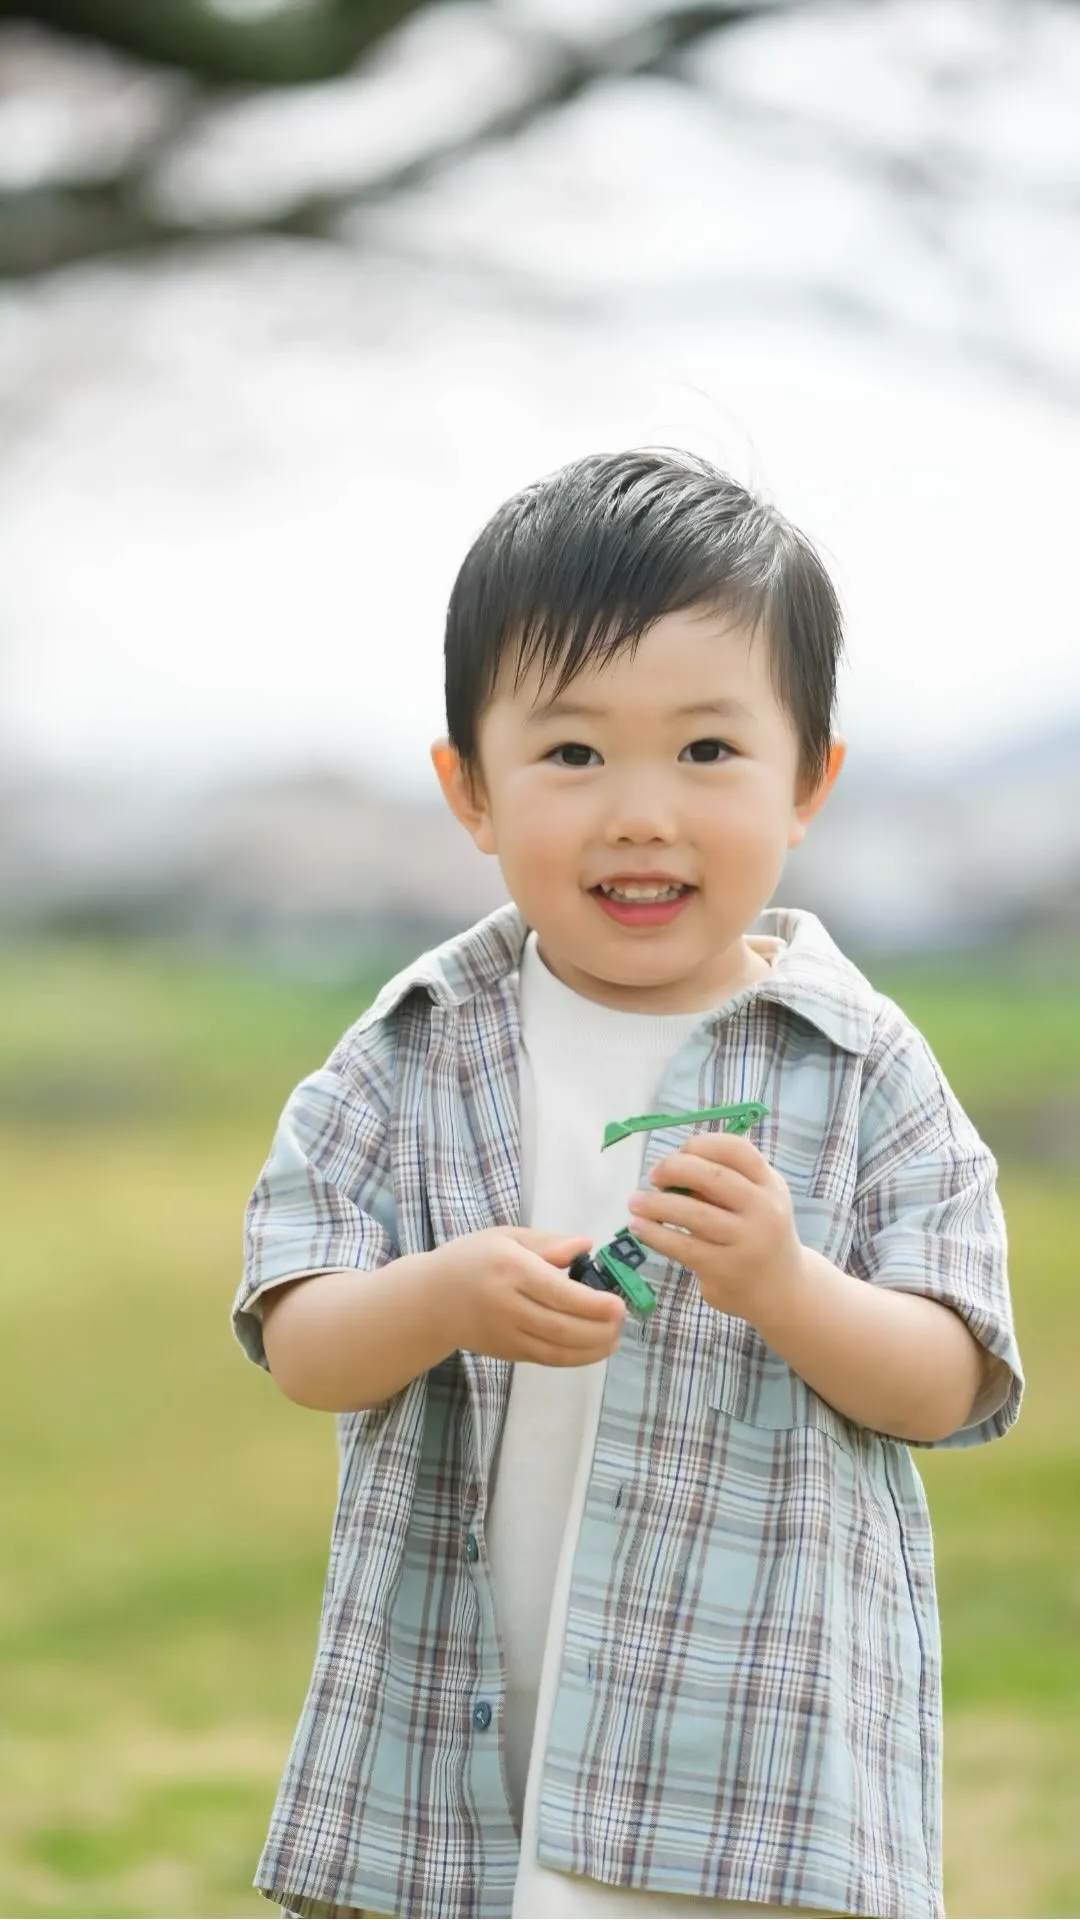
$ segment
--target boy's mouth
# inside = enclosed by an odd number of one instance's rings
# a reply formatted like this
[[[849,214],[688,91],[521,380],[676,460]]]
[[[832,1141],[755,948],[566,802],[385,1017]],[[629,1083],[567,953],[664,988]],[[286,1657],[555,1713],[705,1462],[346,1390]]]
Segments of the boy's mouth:
[[[687,884],[663,877],[654,880],[626,878],[602,883],[590,889],[591,894],[605,915],[623,925],[651,926],[664,924],[676,917],[697,889]]]

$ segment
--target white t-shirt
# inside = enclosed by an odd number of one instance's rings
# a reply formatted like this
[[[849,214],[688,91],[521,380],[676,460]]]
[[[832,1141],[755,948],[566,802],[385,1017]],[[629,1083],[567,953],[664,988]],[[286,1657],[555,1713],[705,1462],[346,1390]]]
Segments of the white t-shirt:
[[[487,1545],[507,1663],[505,1747],[512,1806],[522,1825],[522,1851],[514,1915],[684,1911],[685,1901],[665,1910],[663,1895],[639,1894],[549,1872],[536,1863],[536,1799],[561,1658],[573,1555],[590,1475],[606,1367],[604,1361],[581,1369],[516,1364],[487,1523]],[[613,1010],[576,994],[548,971],[530,935],[521,966],[521,1134],[522,1222],[537,1229],[588,1237],[595,1248],[626,1224],[628,1196],[638,1184],[644,1140],[635,1135],[600,1153],[605,1123],[652,1110],[665,1065],[704,1017],[702,1013],[648,1015]]]

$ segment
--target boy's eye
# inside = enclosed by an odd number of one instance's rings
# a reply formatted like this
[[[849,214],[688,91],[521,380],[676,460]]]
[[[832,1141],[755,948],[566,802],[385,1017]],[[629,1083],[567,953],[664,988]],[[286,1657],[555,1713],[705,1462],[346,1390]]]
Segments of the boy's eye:
[[[569,742],[561,744],[551,750],[545,757],[557,764],[575,768],[581,768],[600,761],[596,750],[582,743]]]
[[[715,738],[704,738],[690,742],[680,755],[680,759],[688,759],[697,764],[708,764],[718,762],[730,757],[733,750],[724,742]]]

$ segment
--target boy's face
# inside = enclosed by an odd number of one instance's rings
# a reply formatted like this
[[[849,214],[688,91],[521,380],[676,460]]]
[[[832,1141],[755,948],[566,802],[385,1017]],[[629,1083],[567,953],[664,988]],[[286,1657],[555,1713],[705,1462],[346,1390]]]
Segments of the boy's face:
[[[717,1003],[766,970],[744,936],[776,888],[788,849],[799,841],[837,773],[844,749],[836,745],[828,774],[814,794],[797,795],[798,738],[772,687],[766,639],[715,613],[694,607],[664,616],[648,631],[635,652],[623,650],[605,668],[584,670],[554,703],[534,673],[515,692],[507,675],[480,719],[478,764],[470,776],[444,743],[432,751],[444,794],[483,852],[497,854],[509,893],[534,930],[546,965],[567,985],[607,1005],[641,1011],[687,1011]]]

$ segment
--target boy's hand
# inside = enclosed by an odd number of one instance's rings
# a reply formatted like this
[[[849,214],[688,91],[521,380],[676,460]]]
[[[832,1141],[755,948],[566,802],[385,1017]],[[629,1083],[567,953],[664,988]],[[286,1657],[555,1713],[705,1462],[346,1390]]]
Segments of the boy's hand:
[[[438,1309],[446,1308],[454,1346],[508,1360],[563,1367],[587,1365],[607,1357],[619,1341],[625,1310],[620,1298],[592,1290],[560,1273],[578,1253],[590,1250],[590,1241],[520,1228],[500,1227],[466,1235],[439,1248],[435,1254],[440,1264]]]
[[[712,1307],[757,1324],[774,1317],[802,1278],[802,1254],[787,1184],[746,1137],[719,1132],[693,1137],[678,1151],[661,1161],[651,1172],[652,1188],[631,1195],[629,1229],[646,1247],[693,1270],[703,1297]],[[661,1191],[672,1187],[692,1190],[686,1195]]]

